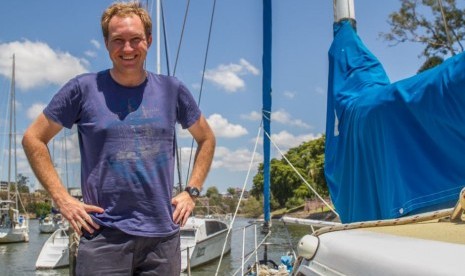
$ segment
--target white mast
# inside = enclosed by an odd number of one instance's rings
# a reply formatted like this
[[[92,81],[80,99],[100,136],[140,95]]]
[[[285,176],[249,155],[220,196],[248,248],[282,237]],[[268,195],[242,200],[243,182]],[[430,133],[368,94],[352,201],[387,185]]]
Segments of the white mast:
[[[12,72],[12,76],[10,90],[10,101],[9,128],[9,138],[8,161],[8,200],[11,200],[11,186],[12,180],[11,182],[12,160],[12,147],[15,140],[13,136],[15,131],[13,128],[15,109],[14,111],[15,91],[15,56],[13,53]],[[15,192],[15,196],[17,191],[17,186],[15,185],[16,188]],[[16,210],[17,208],[19,206],[16,206]]]
[[[334,20],[334,22],[338,22],[342,19],[351,19],[355,20],[354,1],[355,0],[333,0]]]
[[[160,0],[157,0],[156,3],[157,3],[156,12],[156,23],[157,33],[157,37],[156,41],[157,41],[156,47],[157,55],[157,60],[156,69],[157,74],[161,74],[161,58],[160,39],[161,35],[160,34]]]

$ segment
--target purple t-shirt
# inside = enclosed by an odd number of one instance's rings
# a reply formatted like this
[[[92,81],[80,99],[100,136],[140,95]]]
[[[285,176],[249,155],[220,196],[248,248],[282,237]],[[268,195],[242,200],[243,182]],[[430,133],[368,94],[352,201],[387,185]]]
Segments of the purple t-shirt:
[[[175,125],[178,121],[184,129],[192,126],[200,117],[200,110],[188,89],[176,78],[149,73],[146,81],[136,87],[123,87],[113,80],[108,70],[101,72],[81,75],[69,81],[53,98],[43,112],[46,116],[67,128],[71,128],[74,123],[78,128],[81,157],[81,186],[85,203],[100,206],[106,212],[92,215],[99,224],[119,229],[131,235],[154,237],[164,237],[175,233],[180,228],[172,219],[173,210],[171,202],[174,179]]]

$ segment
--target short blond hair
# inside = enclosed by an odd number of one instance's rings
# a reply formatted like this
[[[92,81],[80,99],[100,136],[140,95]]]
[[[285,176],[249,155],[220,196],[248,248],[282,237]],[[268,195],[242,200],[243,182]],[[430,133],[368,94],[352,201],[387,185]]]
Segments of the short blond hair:
[[[103,35],[105,40],[107,40],[109,35],[109,23],[111,19],[115,16],[126,17],[133,15],[138,16],[141,20],[144,26],[145,34],[147,38],[151,35],[152,31],[152,23],[151,18],[147,11],[143,8],[142,4],[138,1],[134,1],[125,3],[119,2],[114,3],[107,8],[103,13],[101,19],[101,26]]]

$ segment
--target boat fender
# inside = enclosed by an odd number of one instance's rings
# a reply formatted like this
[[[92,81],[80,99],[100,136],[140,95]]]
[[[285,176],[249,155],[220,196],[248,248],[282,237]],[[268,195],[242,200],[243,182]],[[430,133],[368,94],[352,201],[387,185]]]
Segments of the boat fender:
[[[316,253],[319,245],[319,238],[315,236],[311,235],[306,235],[301,238],[301,239],[298,244],[298,248],[297,249],[299,257],[302,257],[306,259],[312,259]]]

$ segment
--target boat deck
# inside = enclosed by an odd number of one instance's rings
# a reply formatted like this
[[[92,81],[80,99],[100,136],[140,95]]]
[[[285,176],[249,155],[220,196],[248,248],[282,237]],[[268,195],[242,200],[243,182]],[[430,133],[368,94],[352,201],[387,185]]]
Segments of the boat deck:
[[[373,227],[362,229],[369,231],[390,234],[400,236],[431,240],[454,243],[465,244],[465,223],[443,222],[436,220],[430,221],[401,225]]]

